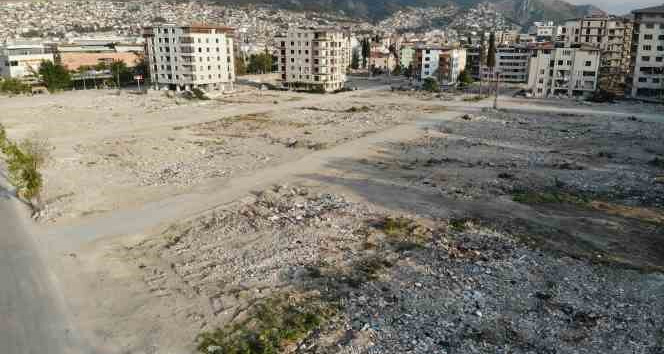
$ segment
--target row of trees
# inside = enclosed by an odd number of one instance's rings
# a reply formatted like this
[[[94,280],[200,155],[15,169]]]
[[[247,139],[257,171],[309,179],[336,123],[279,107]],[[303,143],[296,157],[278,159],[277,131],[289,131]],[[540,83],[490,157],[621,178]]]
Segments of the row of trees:
[[[108,71],[111,75],[113,79],[108,80],[110,85],[121,86],[133,82],[133,76],[138,74],[146,76],[147,72],[147,63],[142,59],[137,62],[135,67],[131,68],[123,61],[115,61],[109,64],[102,62],[94,66],[80,66],[76,72],[70,72],[65,66],[49,61],[42,61],[38,68],[31,73],[36,77],[39,77],[50,92],[55,92],[71,88],[73,85],[72,75],[77,74],[85,77],[91,71]],[[30,85],[16,79],[6,79],[0,82],[0,92],[14,94],[27,93],[31,91]]]
[[[248,64],[243,57],[239,57],[235,58],[235,71],[236,75],[253,74],[263,74],[272,72],[273,60],[272,56],[266,48],[265,53],[254,54],[250,55],[248,59]]]

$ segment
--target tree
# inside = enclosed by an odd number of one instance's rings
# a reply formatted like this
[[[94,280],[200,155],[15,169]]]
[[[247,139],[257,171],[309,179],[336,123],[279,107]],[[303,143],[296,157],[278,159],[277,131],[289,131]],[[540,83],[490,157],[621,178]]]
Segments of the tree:
[[[351,68],[356,70],[359,69],[360,61],[360,56],[357,49],[353,49],[352,53],[351,64]]]
[[[104,62],[100,62],[96,65],[95,65],[94,69],[98,71],[102,71],[107,70],[109,69],[108,65]]]
[[[401,75],[402,70],[400,64],[397,64],[394,69],[392,73],[392,74],[396,76]]]
[[[246,63],[245,63],[243,55],[235,58],[235,75],[238,76],[245,75],[247,71]]]
[[[470,74],[467,70],[462,70],[459,76],[459,80],[462,84],[467,85],[473,83],[473,79]]]
[[[132,81],[132,73],[123,60],[119,60],[117,61],[113,61],[110,66],[110,70],[113,78],[118,86]]]
[[[491,32],[489,42],[488,54],[487,59],[487,66],[492,69],[492,73],[495,67],[496,63],[496,41],[495,32]]]
[[[405,77],[410,79],[412,76],[413,69],[412,64],[409,64],[408,68],[405,69],[407,70],[403,70],[403,74]]]
[[[71,78],[69,73],[65,67],[59,64],[55,64],[51,61],[42,61],[39,68],[38,72],[50,93],[53,92],[65,89],[71,86]]]
[[[272,56],[268,53],[261,53],[257,54],[252,54],[249,59],[249,64],[247,67],[247,72],[254,74],[262,74],[271,72],[272,64]]]
[[[362,41],[362,66],[363,68],[367,67],[367,65],[368,59],[371,53],[371,46],[370,42],[368,38],[364,38]]]
[[[422,89],[431,92],[438,92],[439,90],[439,86],[438,82],[434,78],[428,77],[424,79]]]

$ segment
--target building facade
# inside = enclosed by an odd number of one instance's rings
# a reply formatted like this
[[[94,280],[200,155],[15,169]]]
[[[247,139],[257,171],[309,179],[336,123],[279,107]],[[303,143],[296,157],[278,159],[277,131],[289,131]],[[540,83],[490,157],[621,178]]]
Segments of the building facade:
[[[601,56],[599,78],[599,88],[620,96],[624,95],[626,88],[626,83],[630,70],[631,46],[633,25],[630,19],[612,16],[587,17],[566,21],[560,41],[566,47],[577,47],[581,45],[599,47]]]
[[[38,81],[38,71],[42,61],[54,61],[54,55],[45,48],[42,44],[26,43],[15,43],[13,44],[6,44],[0,48],[0,77],[5,78],[14,78],[26,81]]]
[[[346,72],[350,64],[351,53],[350,36],[347,32],[335,29],[299,28],[290,30],[274,39],[279,48],[279,69],[283,86],[295,90],[309,90],[330,92],[344,88],[346,80]]]
[[[144,28],[144,36],[146,40],[146,58],[149,64],[150,79],[155,89],[188,90],[196,88],[209,91],[216,90],[224,91],[233,89],[235,78],[233,42],[233,29],[226,27],[197,25],[187,26],[165,25]]]
[[[530,50],[524,45],[511,45],[513,46],[499,47],[496,50],[496,67],[499,74],[499,80],[503,82],[516,83],[528,83],[528,65],[531,54]]]
[[[632,44],[631,71],[632,74],[628,81],[628,88],[630,95],[634,98],[659,101],[664,101],[664,5],[633,11],[634,17],[634,27]]]
[[[528,75],[528,88],[534,97],[543,98],[553,96],[564,96],[571,97],[588,96],[597,90],[600,53],[598,48],[591,46],[576,48],[556,48],[552,43],[531,45],[532,54],[529,62]]]
[[[415,51],[415,68],[414,72],[416,80],[421,81],[427,78],[433,78],[443,85],[452,85],[457,83],[461,72],[466,69],[466,49],[451,47],[429,46],[418,46]]]

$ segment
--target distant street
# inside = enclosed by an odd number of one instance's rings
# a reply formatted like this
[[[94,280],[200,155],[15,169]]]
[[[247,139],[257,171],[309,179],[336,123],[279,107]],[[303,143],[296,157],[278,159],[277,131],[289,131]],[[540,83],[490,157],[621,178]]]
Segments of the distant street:
[[[58,291],[54,289],[50,274],[41,259],[35,243],[30,234],[25,229],[17,208],[18,202],[10,196],[0,184],[0,354],[38,354],[83,353],[73,338]]]

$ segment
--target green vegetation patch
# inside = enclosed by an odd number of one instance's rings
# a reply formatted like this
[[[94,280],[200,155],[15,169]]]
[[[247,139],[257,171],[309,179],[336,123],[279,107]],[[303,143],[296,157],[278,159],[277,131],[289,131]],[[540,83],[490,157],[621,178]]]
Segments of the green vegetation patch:
[[[39,169],[45,163],[48,153],[46,143],[30,140],[25,140],[18,144],[7,139],[6,131],[2,125],[0,125],[0,151],[4,156],[8,169],[10,182],[18,189],[18,195],[23,198],[29,201],[35,198],[39,198],[43,183],[43,179]]]
[[[463,100],[465,102],[476,102],[481,101],[487,98],[488,98],[488,96],[482,95],[472,95],[474,96],[464,97]]]
[[[245,321],[200,334],[197,339],[199,352],[209,354],[274,354],[282,352],[287,347],[300,341],[316,330],[336,313],[333,307],[316,299],[298,299],[291,296],[283,295],[259,300],[249,309],[249,315]]]
[[[563,203],[570,204],[574,204],[580,206],[587,206],[589,202],[588,198],[557,191],[527,191],[523,192],[517,192],[513,194],[513,201],[525,204],[559,204]]]
[[[388,240],[392,245],[396,246],[398,250],[406,250],[419,248],[423,248],[432,238],[432,234],[429,229],[421,225],[415,220],[404,217],[386,217],[381,224],[382,230],[388,238]]]

